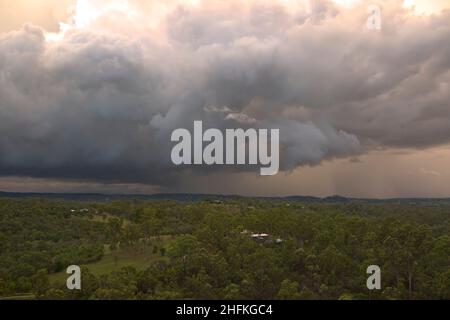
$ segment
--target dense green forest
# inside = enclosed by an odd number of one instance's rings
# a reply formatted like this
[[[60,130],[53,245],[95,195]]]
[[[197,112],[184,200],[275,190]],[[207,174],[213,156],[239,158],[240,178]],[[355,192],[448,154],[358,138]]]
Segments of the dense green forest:
[[[0,297],[32,299],[450,299],[450,205],[443,203],[410,204],[406,203],[317,203],[311,202],[251,199],[206,200],[189,202],[126,200],[107,202],[93,202],[34,199],[1,199],[0,204]],[[66,268],[70,265],[82,265],[82,290],[69,291],[66,287]],[[371,264],[380,265],[382,272],[382,289],[370,291],[366,288],[367,268]]]

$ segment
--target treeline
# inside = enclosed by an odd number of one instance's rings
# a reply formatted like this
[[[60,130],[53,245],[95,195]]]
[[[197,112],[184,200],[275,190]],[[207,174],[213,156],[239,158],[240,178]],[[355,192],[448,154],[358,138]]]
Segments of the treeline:
[[[173,201],[121,201],[109,203],[85,203],[37,200],[0,200],[0,295],[7,296],[17,293],[32,292],[41,299],[450,299],[450,206],[443,204],[412,205],[406,204],[320,204],[280,201],[243,199],[222,201],[217,200],[181,203]],[[161,259],[150,262],[142,271],[127,267],[110,273],[96,276],[83,266],[81,291],[68,291],[64,282],[51,284],[48,275],[62,270],[72,264],[85,265],[102,259],[105,247],[112,251],[128,248],[140,248],[147,251],[145,244],[159,237],[170,237],[167,247],[160,251]],[[369,265],[380,265],[382,272],[382,290],[369,291],[366,286],[366,270]],[[262,238],[253,235],[264,234]]]

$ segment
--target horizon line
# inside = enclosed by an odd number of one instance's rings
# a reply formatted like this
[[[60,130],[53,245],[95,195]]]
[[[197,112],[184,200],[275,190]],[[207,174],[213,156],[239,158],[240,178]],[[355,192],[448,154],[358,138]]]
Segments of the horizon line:
[[[295,195],[277,196],[276,195],[270,196],[256,196],[234,194],[194,193],[175,192],[171,193],[150,193],[146,194],[132,193],[113,193],[91,192],[28,192],[8,191],[0,190],[0,196],[5,195],[12,194],[20,196],[35,195],[75,196],[93,196],[116,197],[146,197],[169,196],[182,196],[205,197],[221,197],[230,198],[234,197],[238,198],[255,199],[285,199],[287,200],[293,198],[311,198],[320,200],[339,199],[366,201],[379,201],[402,200],[450,200],[450,196],[446,197],[426,197],[420,196],[398,197],[388,197],[384,198],[370,197],[363,197],[343,196],[338,194],[326,196],[320,196],[293,194]]]

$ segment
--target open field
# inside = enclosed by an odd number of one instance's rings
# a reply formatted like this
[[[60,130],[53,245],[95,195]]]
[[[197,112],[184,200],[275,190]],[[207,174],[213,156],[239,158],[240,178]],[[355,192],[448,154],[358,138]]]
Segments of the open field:
[[[163,248],[167,248],[167,244],[171,241],[171,236],[163,236],[161,237],[152,239],[152,245],[148,246],[136,247],[122,249],[112,252],[109,250],[108,246],[105,246],[105,255],[100,261],[83,265],[80,267],[87,267],[91,273],[97,276],[105,275],[115,271],[118,271],[125,267],[132,267],[139,271],[147,269],[154,263],[160,261],[167,261],[166,257],[161,256],[160,251],[154,252],[154,246],[158,246],[158,249]],[[65,272],[60,272],[49,275],[50,282],[56,285],[65,283],[68,276]]]

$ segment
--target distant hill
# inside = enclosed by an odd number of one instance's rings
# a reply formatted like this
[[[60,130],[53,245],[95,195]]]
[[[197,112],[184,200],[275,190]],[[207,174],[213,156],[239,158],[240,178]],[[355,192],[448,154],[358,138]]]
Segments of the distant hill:
[[[433,204],[437,203],[444,204],[450,204],[450,198],[402,198],[380,199],[349,198],[336,195],[324,198],[308,196],[267,197],[247,197],[235,195],[192,194],[155,194],[151,195],[125,194],[112,194],[90,193],[30,193],[4,192],[0,191],[0,198],[21,199],[31,198],[58,199],[78,201],[97,201],[101,202],[119,200],[172,200],[186,202],[192,202],[208,200],[215,200],[219,201],[224,200],[251,199],[255,199],[298,202],[321,203],[399,203],[422,204]]]
[[[0,198],[14,198],[16,199],[27,198],[59,199],[81,201],[102,201],[125,200],[165,200],[188,201],[201,201],[209,199],[216,200],[234,199],[243,198],[236,195],[218,195],[196,194],[156,194],[150,195],[128,194],[112,194],[90,193],[30,193],[4,192],[0,191]]]

